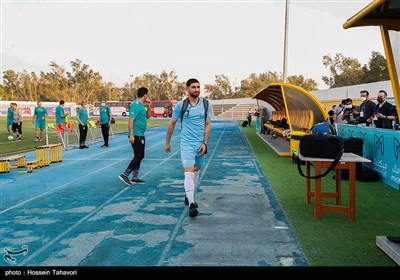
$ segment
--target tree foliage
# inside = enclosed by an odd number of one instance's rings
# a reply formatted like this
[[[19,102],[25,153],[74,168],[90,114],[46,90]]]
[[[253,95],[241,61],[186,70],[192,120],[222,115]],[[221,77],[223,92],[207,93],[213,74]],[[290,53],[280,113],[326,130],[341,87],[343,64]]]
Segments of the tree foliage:
[[[186,90],[185,83],[178,81],[178,77],[174,71],[167,72],[164,70],[158,75],[149,73],[145,73],[144,75],[136,77],[130,86],[129,84],[125,91],[125,95],[129,97],[128,100],[136,98],[136,93],[138,88],[143,87],[147,87],[149,90],[151,99],[156,100],[179,100],[186,96]]]
[[[369,60],[368,64],[366,64],[362,67],[363,75],[362,80],[361,78],[361,83],[369,83],[381,81],[385,81],[390,80],[387,64],[386,60],[383,55],[379,53],[380,52],[373,51]]]
[[[244,80],[240,81],[240,86],[236,88],[232,84],[227,76],[223,75],[216,75],[215,84],[206,84],[205,87],[206,95],[210,96],[213,99],[242,98],[247,98],[253,96],[266,87],[271,83],[278,82],[282,82],[282,75],[272,71],[268,71],[260,74],[253,73],[249,75],[249,77]],[[288,77],[288,83],[291,83],[301,87],[307,90],[313,90],[317,89],[317,84],[314,80],[305,78],[301,75],[298,76],[294,75]]]
[[[323,56],[323,65],[330,70],[330,76],[323,76],[322,79],[330,88],[340,87],[373,82],[384,81],[389,80],[389,77],[386,60],[379,52],[373,52],[367,64],[362,67],[360,62],[356,58],[346,57],[342,54],[338,52],[333,59],[329,54]]]
[[[223,74],[219,75],[215,75],[215,83],[213,84],[206,84],[204,85],[204,89],[207,95],[211,97],[213,99],[222,99],[233,98],[233,92],[232,85],[229,79],[230,78]]]
[[[138,88],[143,86],[149,89],[151,99],[156,100],[164,99],[181,100],[186,96],[186,89],[185,82],[180,82],[175,72],[163,70],[160,74],[146,73],[140,76],[133,77],[121,87],[117,87],[113,83],[103,81],[102,75],[80,60],[76,59],[70,62],[70,71],[53,61],[49,63],[50,71],[46,72],[42,71],[39,73],[23,71],[19,73],[11,69],[3,71],[3,85],[0,85],[0,96],[1,100],[58,101],[62,99],[69,102],[80,102],[84,100],[90,103],[103,99],[110,100],[136,100],[136,93]],[[335,87],[389,80],[388,70],[385,58],[379,52],[373,52],[368,62],[362,67],[359,61],[355,58],[346,57],[339,53],[333,58],[328,54],[323,57],[323,65],[330,70],[331,75],[322,77],[323,81],[330,87]],[[215,80],[213,84],[204,84],[204,94],[213,99],[243,98],[253,96],[273,82],[282,82],[282,74],[272,71],[267,71],[259,74],[252,73],[245,79],[236,84],[236,79],[233,85],[227,75],[223,74],[215,75]],[[287,82],[296,85],[309,91],[318,89],[318,85],[314,80],[306,78],[302,75],[288,76]]]
[[[288,76],[288,83],[290,83],[298,86],[308,91],[318,90],[318,84],[312,79],[307,79],[302,75],[294,75],[292,76]]]

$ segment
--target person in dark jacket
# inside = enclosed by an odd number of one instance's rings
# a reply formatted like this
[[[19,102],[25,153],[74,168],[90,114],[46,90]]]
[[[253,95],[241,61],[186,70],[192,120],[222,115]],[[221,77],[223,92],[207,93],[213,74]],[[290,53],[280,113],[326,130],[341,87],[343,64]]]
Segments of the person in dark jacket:
[[[392,109],[393,105],[388,102],[387,101],[387,94],[384,90],[380,90],[377,97],[378,104],[376,105],[374,113],[374,122],[376,127],[379,128],[393,129],[392,122],[392,121],[396,119],[392,112],[394,111]]]
[[[370,100],[369,99],[369,93],[367,90],[364,90],[360,91],[360,98],[362,102],[360,106],[358,111],[359,113],[359,117],[357,123],[360,124],[366,124],[366,126],[368,126],[372,123],[373,119],[373,113],[376,106],[375,103]]]

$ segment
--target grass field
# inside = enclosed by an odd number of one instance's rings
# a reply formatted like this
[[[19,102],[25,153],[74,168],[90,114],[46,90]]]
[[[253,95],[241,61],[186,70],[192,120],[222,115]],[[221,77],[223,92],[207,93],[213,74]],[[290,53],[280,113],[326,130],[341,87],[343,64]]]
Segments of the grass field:
[[[34,140],[36,137],[34,125],[31,117],[24,117],[23,121],[22,132],[23,132],[21,141],[8,141],[8,134],[6,126],[6,117],[0,117],[0,156],[3,156],[16,153],[34,150],[36,146],[40,146],[44,144],[43,142],[35,142]],[[114,134],[124,133],[127,132],[127,128],[128,118],[117,118],[116,123],[112,125],[112,127]],[[169,120],[167,119],[148,119],[148,127],[152,127],[164,125],[168,124]],[[46,122],[55,123],[55,117],[49,117]],[[93,120],[97,120],[95,118],[91,118]]]
[[[298,174],[297,167],[289,157],[280,157],[257,135],[254,128],[244,127],[243,130],[251,146],[253,151],[269,181],[271,186],[294,229],[297,238],[303,250],[311,265],[316,266],[396,266],[395,262],[376,246],[376,236],[395,235],[400,235],[400,214],[399,210],[400,200],[400,192],[382,182],[366,182],[356,181],[356,219],[353,223],[349,221],[347,215],[324,212],[320,220],[314,220],[313,199],[308,206],[305,202],[305,179]],[[331,174],[323,179],[324,192],[334,188],[334,181]],[[343,182],[342,201],[345,205],[348,201],[348,189],[347,182]]]

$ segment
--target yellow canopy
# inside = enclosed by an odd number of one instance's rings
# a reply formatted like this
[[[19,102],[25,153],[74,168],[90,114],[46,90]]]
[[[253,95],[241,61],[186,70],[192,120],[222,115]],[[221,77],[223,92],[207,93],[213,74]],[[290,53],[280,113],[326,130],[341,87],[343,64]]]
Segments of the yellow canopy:
[[[283,112],[288,121],[289,126],[291,131],[308,131],[314,124],[325,121],[327,118],[327,114],[321,102],[317,99],[309,92],[295,85],[286,83],[271,83],[252,98],[264,101],[272,106],[276,112]]]
[[[393,30],[400,31],[400,0],[375,0],[349,19],[343,24],[343,28],[347,29],[348,28],[362,26],[380,26],[385,25],[389,30]]]

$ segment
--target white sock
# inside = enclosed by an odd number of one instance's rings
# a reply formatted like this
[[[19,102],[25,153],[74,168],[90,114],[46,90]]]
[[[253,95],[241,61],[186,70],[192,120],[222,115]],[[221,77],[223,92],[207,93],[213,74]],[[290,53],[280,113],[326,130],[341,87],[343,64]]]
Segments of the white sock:
[[[191,203],[194,203],[194,172],[185,172],[185,176],[184,185],[186,196],[188,199],[189,205],[190,207]]]
[[[195,171],[194,174],[193,178],[194,186],[195,190],[198,186],[199,174],[199,171]]]

